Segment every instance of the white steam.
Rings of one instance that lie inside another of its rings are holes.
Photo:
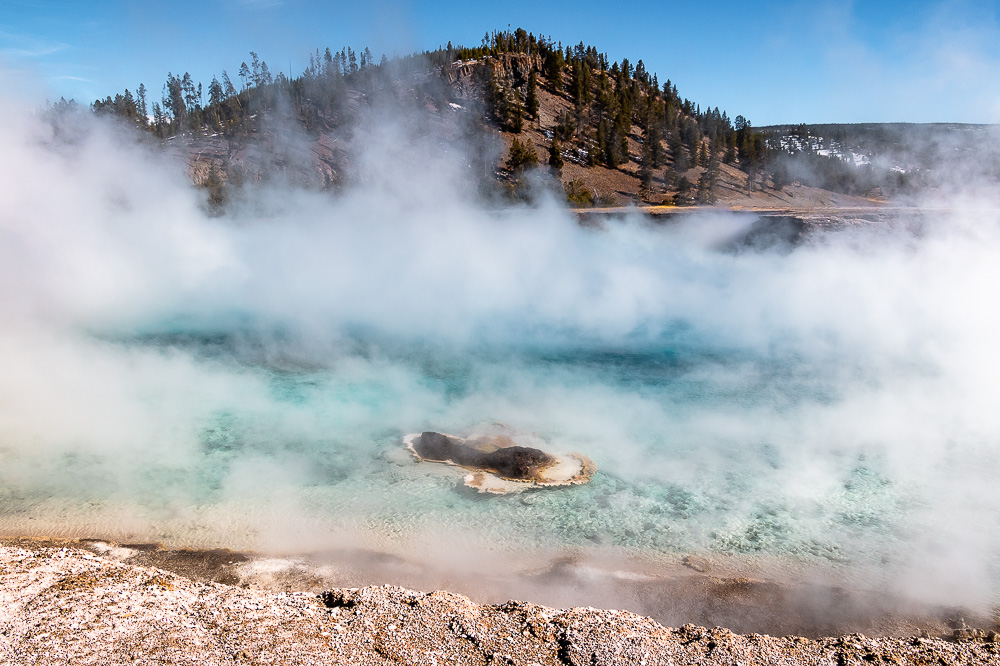
[[[87,121],[69,138],[14,101],[0,101],[0,368],[0,529],[10,532],[63,525],[65,533],[100,530],[223,545],[317,547],[347,535],[417,541],[453,520],[460,529],[505,529],[509,539],[600,540],[607,533],[641,547],[816,557],[844,564],[868,582],[934,601],[985,606],[997,600],[1000,506],[997,471],[1000,281],[998,214],[980,203],[925,212],[919,231],[871,225],[815,236],[794,251],[752,250],[740,244],[753,219],[708,212],[659,226],[634,217],[586,230],[555,202],[494,212],[475,205],[458,146],[442,149],[437,135],[414,136],[388,124],[358,138],[358,179],[339,196],[279,189],[223,218],[207,217],[181,169],[107,124]],[[399,434],[425,428],[460,428],[499,420],[593,457],[605,475],[593,487],[546,495],[532,505],[472,502],[436,477],[418,477],[395,456]]]

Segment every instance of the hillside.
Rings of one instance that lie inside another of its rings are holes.
[[[948,123],[869,123],[865,124],[810,124],[769,126],[758,129],[766,135],[771,155],[771,172],[787,182],[793,179],[819,187],[844,191],[879,191],[884,196],[903,197],[917,193],[952,188],[960,184],[963,189],[994,187],[1000,178],[1000,127],[992,125],[972,125]]]
[[[545,188],[566,196],[574,206],[671,205],[720,205],[747,208],[861,206],[878,203],[879,189],[815,188],[791,178],[775,178],[768,159],[775,151],[747,119],[683,99],[668,79],[663,84],[638,61],[609,62],[607,56],[582,43],[567,48],[519,29],[486,36],[479,48],[452,47],[376,63],[368,48],[359,54],[350,49],[317,51],[306,71],[296,78],[270,74],[267,65],[251,52],[252,66],[241,63],[239,90],[225,71],[208,85],[208,101],[189,76],[168,74],[164,97],[150,108],[144,86],[94,103],[93,111],[119,116],[160,140],[167,149],[187,163],[193,183],[206,189],[211,206],[219,207],[247,184],[280,181],[306,187],[337,190],[365,177],[358,165],[373,135],[401,129],[406,135],[430,138],[418,150],[444,152],[463,164],[483,197],[525,200]]]
[[[707,170],[706,166],[691,166],[677,175],[676,157],[670,154],[669,139],[662,140],[663,164],[653,171],[650,191],[643,194],[641,180],[643,144],[643,130],[638,124],[632,123],[627,136],[629,159],[613,168],[606,165],[588,163],[584,140],[577,135],[572,142],[562,144],[563,165],[559,177],[564,186],[576,182],[594,194],[595,203],[612,206],[677,204],[694,203],[697,197],[697,185]],[[794,183],[777,190],[769,178],[758,178],[752,189],[747,188],[751,173],[736,160],[729,163],[720,162],[716,165],[717,175],[711,203],[730,208],[775,208],[850,207],[871,205],[876,202],[869,198],[853,196]],[[544,83],[538,90],[539,108],[538,121],[525,124],[520,134],[498,128],[504,143],[504,155],[508,154],[515,138],[531,145],[541,166],[548,163],[551,144],[562,118],[575,113],[571,95],[555,89],[545,77],[539,77]],[[450,66],[449,70],[471,78],[478,69],[511,70],[503,60],[518,60],[508,57]],[[686,202],[678,201],[679,189],[675,179],[686,177],[693,189]],[[667,183],[668,175],[673,175],[675,182]],[[702,143],[711,148],[707,139],[701,139]],[[516,83],[511,82],[511,88],[517,89]]]

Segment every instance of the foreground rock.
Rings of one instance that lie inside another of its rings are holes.
[[[870,638],[860,635],[814,640],[796,637],[742,636],[721,628],[709,629],[688,625],[674,630],[632,613],[581,608],[559,610],[514,601],[499,605],[477,605],[465,597],[445,592],[422,593],[391,586],[332,590],[319,595],[304,593],[274,593],[216,583],[197,582],[156,569],[131,565],[80,548],[0,546],[0,663],[63,664],[483,664],[745,664],[994,664],[1000,661],[996,644],[978,634],[973,640]]]

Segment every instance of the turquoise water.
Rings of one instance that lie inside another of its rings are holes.
[[[114,461],[98,454],[65,453],[54,462],[21,457],[22,465],[46,465],[47,484],[32,476],[32,487],[21,487],[10,474],[4,491],[6,510],[30,511],[33,499],[41,504],[55,497],[110,505],[125,500],[136,505],[155,530],[158,520],[176,529],[177,517],[197,523],[199,510],[243,502],[256,506],[276,497],[291,513],[280,518],[291,523],[306,520],[338,534],[344,530],[377,531],[417,539],[438,529],[484,535],[513,547],[622,547],[663,553],[701,551],[797,555],[840,563],[881,556],[897,547],[911,496],[887,475],[881,458],[848,448],[823,460],[828,478],[823,490],[791,495],[780,487],[798,462],[783,432],[772,442],[766,431],[730,421],[792,418],[804,406],[825,405],[836,399],[836,387],[811,372],[730,352],[689,348],[540,350],[494,348],[470,351],[351,344],[320,368],[282,356],[280,345],[270,357],[246,336],[185,335],[114,342],[149,353],[183,358],[244,387],[241,393],[223,395],[170,435],[183,445],[167,460],[139,455]],[[538,435],[556,451],[585,453],[600,469],[590,484],[507,496],[482,496],[461,485],[461,473],[428,473],[402,450],[402,435],[431,428],[455,433],[481,423],[498,423]],[[845,543],[861,538],[869,551],[855,554]],[[223,527],[216,540],[233,539]]]
[[[556,201],[489,211],[467,196],[467,166],[435,135],[406,139],[392,133],[358,137],[360,175],[335,196],[302,190],[254,189],[224,217],[209,217],[178,167],[102,125],[62,147],[37,112],[16,105],[3,109],[8,176],[0,227],[0,533],[101,537],[302,553],[350,544],[428,558],[449,554],[614,550],[678,559],[689,552],[802,561],[861,577],[876,589],[915,591],[944,603],[995,604],[1000,597],[1000,411],[996,407],[1000,330],[1000,216],[995,202],[957,196],[922,212],[881,210],[875,223],[832,212],[800,240],[788,218],[774,230],[752,216],[710,210],[656,222],[637,214],[580,223]],[[493,422],[536,435],[554,452],[581,452],[599,468],[590,484],[498,498],[471,493],[455,469],[416,463],[402,447],[403,435],[428,429],[454,432]]]
[[[989,243],[978,237],[831,238],[780,251],[719,247],[744,224],[725,219],[722,232],[708,233],[695,223],[667,229],[627,220],[599,231],[537,221],[484,225],[479,264],[454,248],[440,261],[440,238],[423,249],[413,235],[415,262],[448,270],[393,274],[378,262],[337,263],[372,250],[368,235],[352,238],[347,227],[313,268],[248,254],[245,286],[202,284],[186,298],[165,298],[124,317],[88,317],[66,325],[1,331],[7,374],[0,382],[0,529],[9,533],[66,534],[298,553],[351,544],[399,553],[433,553],[437,548],[506,552],[614,550],[670,558],[689,553],[789,559],[864,575],[874,585],[933,587],[929,596],[991,602],[997,598],[1000,511],[995,450],[1000,428],[994,397],[1000,319],[988,298],[999,277]],[[461,471],[414,461],[402,446],[404,434],[426,430],[460,433],[483,424],[498,424],[539,437],[551,451],[584,453],[599,469],[589,484],[503,496],[483,496],[463,486]],[[542,239],[542,250],[523,249],[525,238]]]

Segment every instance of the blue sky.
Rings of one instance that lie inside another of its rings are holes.
[[[673,81],[691,101],[747,116],[756,125],[790,122],[1000,122],[1000,2],[992,1],[781,2],[720,0],[699,2],[528,2],[509,0],[491,3],[374,0],[371,4],[307,0],[105,0],[73,2],[65,0],[0,0],[0,61],[2,68],[37,75],[48,98],[72,97],[83,103],[145,84],[152,98],[159,98],[167,74],[188,72],[205,84],[225,69],[233,76],[253,49],[273,70],[300,74],[314,49],[369,46],[376,56],[433,48],[448,41],[478,46],[485,32],[517,26],[568,43],[586,42],[607,53],[612,60],[642,58],[647,69]]]

